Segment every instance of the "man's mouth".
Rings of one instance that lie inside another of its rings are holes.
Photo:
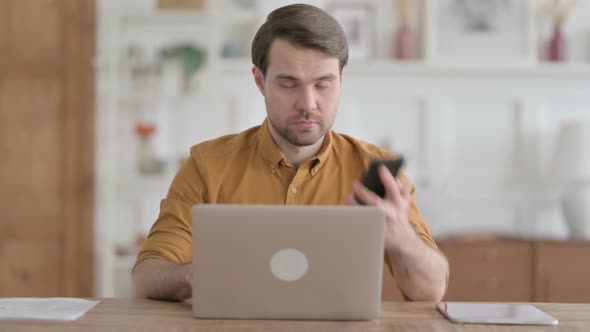
[[[310,128],[317,124],[317,122],[304,120],[305,121],[296,121],[294,124],[299,127],[306,128]]]

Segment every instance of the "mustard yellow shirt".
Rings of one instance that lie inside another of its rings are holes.
[[[267,119],[263,124],[249,129],[239,134],[225,136],[193,146],[190,156],[175,176],[166,198],[161,201],[160,213],[138,255],[135,265],[148,258],[160,258],[179,263],[186,263],[192,261],[192,233],[191,210],[193,205],[201,203],[223,203],[297,205],[342,205],[351,191],[352,181],[361,177],[373,159],[394,158],[389,152],[378,147],[332,131],[327,134],[320,152],[313,158],[297,168],[287,164],[269,132]],[[416,231],[427,243],[436,248],[427,226],[420,214],[415,201],[415,189],[412,184],[410,214],[409,219]],[[393,272],[388,259],[385,259],[391,273]],[[399,177],[406,177],[401,171]]]

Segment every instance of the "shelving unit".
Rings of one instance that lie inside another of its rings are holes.
[[[202,122],[195,127],[215,127],[226,133],[238,131],[258,118],[260,114],[251,114],[252,108],[264,106],[254,99],[256,91],[251,80],[251,62],[249,56],[249,36],[253,35],[254,29],[265,17],[260,8],[250,12],[228,11],[215,4],[202,13],[144,11],[139,14],[130,12],[106,19],[105,40],[99,61],[100,137],[99,142],[105,146],[98,146],[99,191],[97,207],[98,211],[99,242],[101,281],[99,295],[106,297],[127,295],[122,293],[127,281],[125,269],[129,269],[134,259],[129,256],[116,257],[115,249],[121,242],[129,243],[138,232],[145,232],[149,221],[155,221],[154,212],[159,208],[159,199],[164,198],[177,167],[172,165],[164,174],[142,175],[136,171],[134,155],[135,149],[135,138],[132,131],[136,105],[144,98],[145,92],[130,91],[128,63],[125,59],[125,51],[131,39],[138,41],[146,40],[152,49],[158,43],[167,44],[188,40],[204,46],[207,52],[207,64],[192,81],[189,95],[179,93],[163,96],[167,100],[189,99],[196,104],[203,99],[219,101],[218,107],[201,106]],[[382,56],[388,52],[378,51],[379,58],[363,63],[350,63],[344,71],[346,82],[379,82],[374,90],[372,86],[354,92],[360,95],[367,91],[391,103],[393,108],[400,105],[411,111],[418,109],[419,116],[409,115],[406,121],[411,125],[424,120],[424,136],[407,136],[419,140],[415,148],[425,150],[431,160],[423,164],[413,164],[411,170],[415,184],[424,189],[438,186],[437,169],[445,170],[444,158],[423,147],[448,138],[435,136],[441,133],[428,131],[437,126],[444,126],[442,115],[447,110],[427,98],[437,93],[430,82],[449,82],[461,77],[467,82],[459,87],[472,88],[467,84],[472,81],[484,82],[545,81],[556,79],[560,82],[590,82],[590,63],[560,64],[540,63],[527,67],[482,67],[438,66],[422,60],[398,61]],[[222,58],[223,43],[234,36],[236,27],[241,36],[240,57]],[[361,121],[365,115],[356,114],[347,120],[349,124]],[[403,88],[407,80],[428,84]],[[179,117],[180,112],[171,111],[173,116]],[[389,45],[382,45],[383,49],[390,49]],[[525,110],[525,119],[531,113]]]

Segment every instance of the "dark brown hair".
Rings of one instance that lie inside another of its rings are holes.
[[[348,60],[348,45],[345,34],[338,22],[324,10],[305,4],[293,4],[276,9],[269,14],[266,21],[259,29],[254,38],[251,51],[253,64],[266,74],[269,63],[268,56],[272,42],[278,38],[289,42],[295,46],[318,50],[339,59],[340,73]]]

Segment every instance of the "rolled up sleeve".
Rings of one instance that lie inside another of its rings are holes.
[[[171,185],[166,198],[161,201],[159,216],[152,227],[147,238],[144,242],[136,260],[134,268],[142,261],[151,258],[159,258],[178,263],[186,263],[192,261],[192,206],[204,202],[206,187],[195,158],[191,156],[183,165],[176,175]]]

